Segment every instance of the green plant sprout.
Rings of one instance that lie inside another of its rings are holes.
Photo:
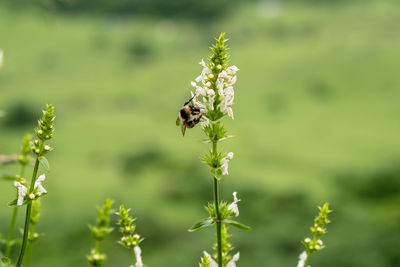
[[[90,232],[95,241],[95,246],[91,249],[90,253],[87,257],[90,266],[103,266],[106,261],[106,255],[101,253],[100,252],[100,244],[113,230],[113,228],[109,226],[110,220],[110,216],[113,212],[112,208],[113,200],[109,199],[106,199],[103,206],[97,208],[98,212],[98,216],[97,221],[95,226],[89,225]]]
[[[35,139],[31,147],[32,152],[36,155],[35,163],[29,188],[27,188],[22,182],[15,181],[14,184],[18,191],[18,195],[17,199],[9,203],[9,206],[16,206],[27,205],[26,212],[22,243],[16,267],[21,267],[23,260],[29,240],[28,240],[31,221],[33,201],[48,193],[43,186],[43,183],[45,179],[45,173],[37,177],[38,170],[40,163],[48,172],[49,168],[48,160],[44,156],[53,149],[48,145],[44,143],[54,137],[54,122],[55,118],[54,113],[54,108],[51,104],[46,106],[46,110],[43,113],[43,117],[38,122],[38,128],[34,129],[38,139]]]
[[[327,229],[324,227],[329,223],[328,214],[332,211],[328,209],[330,204],[326,203],[321,207],[318,207],[319,211],[318,216],[314,220],[314,226],[310,228],[311,232],[312,232],[313,236],[312,238],[306,237],[301,243],[306,250],[300,254],[298,263],[298,267],[308,267],[309,262],[312,254],[324,248],[325,246],[320,238],[327,233]]]
[[[118,243],[131,250],[134,263],[136,267],[144,267],[141,255],[141,249],[139,245],[144,239],[139,235],[135,233],[136,227],[133,223],[136,219],[129,216],[130,209],[125,209],[123,205],[121,205],[119,210],[120,211],[116,213],[119,217],[118,224],[120,227],[119,229],[122,234],[122,237]]]

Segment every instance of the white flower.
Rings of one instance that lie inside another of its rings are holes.
[[[218,76],[218,79],[225,79],[229,77],[226,71],[224,70],[220,72]]]
[[[4,54],[2,49],[0,49],[0,69],[3,65],[3,60]]]
[[[236,262],[239,260],[240,254],[238,251],[232,258],[225,266],[226,267],[236,267]],[[218,265],[216,261],[205,251],[204,250],[204,254],[208,259],[208,260],[210,263],[210,267],[218,267]]]
[[[209,109],[212,110],[214,109],[214,106],[215,94],[214,90],[210,89],[207,92],[209,105]]]
[[[228,67],[226,71],[229,75],[235,75],[238,70],[239,72],[239,68],[237,66],[233,65],[229,67]]]
[[[223,175],[227,175],[228,173],[228,165],[229,161],[233,158],[234,153],[233,152],[229,152],[226,157],[222,158],[220,164],[221,162],[222,173]]]
[[[134,249],[134,250],[136,261],[135,267],[143,267],[143,264],[141,256],[141,250],[139,246],[135,246]]]
[[[241,200],[237,198],[237,192],[233,192],[234,201],[228,206],[228,210],[229,210],[233,213],[234,213],[237,218],[239,215],[239,211],[237,203]]]
[[[201,73],[195,80],[197,82],[204,81],[207,77],[210,72],[211,74],[211,70],[209,69],[203,59],[199,64],[203,67],[203,69]]]
[[[37,189],[38,194],[47,193],[46,189],[44,188],[42,184],[45,179],[45,174],[43,174],[39,176],[35,182],[34,187],[36,189]]]
[[[200,95],[205,96],[206,94],[206,89],[197,85],[195,82],[191,82],[191,85],[197,90],[195,91],[197,95]]]
[[[27,192],[27,188],[25,186],[20,183],[16,181],[15,180],[14,185],[17,188],[18,192],[17,206],[21,206],[23,204],[24,198]]]
[[[200,109],[203,114],[206,110],[206,109],[205,105],[201,102],[200,102],[198,98],[199,98],[199,95],[197,94],[193,94],[193,92],[191,92],[192,100],[194,105],[200,108]]]
[[[240,255],[240,252],[237,252],[232,258],[226,265],[225,267],[236,267],[236,263],[239,259]]]
[[[216,261],[209,255],[211,254],[209,254],[205,251],[203,251],[203,254],[207,257],[209,262],[210,262],[210,267],[218,267],[218,265]]]
[[[304,265],[307,258],[307,253],[308,252],[304,251],[299,255],[299,259],[297,267],[305,267]]]

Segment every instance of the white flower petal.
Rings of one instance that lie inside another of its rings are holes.
[[[218,76],[218,79],[224,79],[228,78],[227,72],[224,70],[220,72]]]
[[[233,213],[234,213],[237,218],[239,215],[239,211],[237,203],[240,202],[240,199],[237,198],[237,192],[233,192],[234,201],[228,206],[228,210],[229,210]]]
[[[222,174],[225,175],[229,174],[228,171],[228,165],[229,161],[233,158],[233,152],[229,152],[226,157],[222,158],[220,164],[221,162]]]
[[[297,267],[304,267],[305,262],[307,258],[307,253],[308,252],[304,251],[299,255],[299,259]]]
[[[143,264],[141,256],[141,250],[139,246],[135,246],[134,249],[134,250],[136,261],[135,267],[143,267]]]
[[[17,189],[17,195],[18,193],[17,202],[17,206],[21,206],[23,203],[25,196],[27,192],[27,188],[19,182],[15,181],[14,184],[14,185]]]
[[[41,194],[42,193],[47,193],[46,189],[44,188],[42,184],[46,177],[45,178],[45,174],[43,174],[39,176],[36,180],[34,186],[35,190],[37,187],[37,192]]]
[[[218,265],[216,261],[209,255],[211,254],[209,254],[205,251],[203,251],[203,253],[208,259],[211,264],[210,263],[210,267],[218,267]]]
[[[239,68],[237,66],[233,65],[229,67],[228,67],[226,71],[229,75],[235,75],[238,70],[239,72]]]
[[[225,267],[236,267],[236,262],[238,261],[240,256],[240,252],[239,252],[235,254],[231,260],[227,263]]]

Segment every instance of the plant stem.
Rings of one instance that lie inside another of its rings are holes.
[[[32,249],[32,245],[31,242],[28,241],[26,256],[25,264],[24,267],[29,267],[30,263],[31,253]],[[34,225],[31,225],[30,230],[31,235],[35,234],[34,233]]]
[[[11,245],[13,237],[14,231],[15,231],[15,227],[18,211],[18,207],[14,207],[11,221],[9,231],[7,245],[6,243],[5,257],[9,257],[11,250]]]
[[[5,253],[5,257],[9,257],[11,250],[12,245],[11,245],[14,234],[16,221],[18,213],[18,206],[17,206],[13,208],[13,212],[9,230],[8,239],[6,246]],[[21,164],[20,177],[23,177],[25,168],[25,166]],[[18,198],[18,194],[17,192],[17,196]]]
[[[24,229],[23,240],[20,253],[16,267],[20,267],[22,264],[23,259],[26,248],[28,242],[28,238],[30,221],[32,204],[32,201],[28,201],[26,212]],[[27,194],[29,199],[29,194],[31,194],[34,189],[34,185],[35,183],[39,165],[39,160],[37,157],[36,160],[32,176],[31,183],[28,194]]]
[[[133,246],[131,249],[132,253],[133,260],[133,264],[136,264],[136,258]]]
[[[214,192],[214,202],[216,210],[217,216],[216,228],[217,232],[217,253],[218,257],[217,259],[218,265],[219,267],[223,267],[222,250],[221,226],[221,219],[219,211],[219,182],[214,176],[214,184],[213,188]],[[213,140],[213,154],[217,154],[217,142]]]
[[[311,254],[310,252],[307,252],[307,256],[306,260],[304,264],[304,267],[307,267],[310,260]]]

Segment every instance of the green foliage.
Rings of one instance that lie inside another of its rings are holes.
[[[202,220],[194,224],[188,231],[190,232],[194,232],[206,227],[208,227],[214,225],[215,221],[213,219],[209,218]]]
[[[25,166],[29,163],[30,159],[29,153],[31,152],[30,144],[31,140],[31,136],[29,133],[25,134],[25,135],[22,143],[20,155],[18,156],[18,160],[21,165]]]
[[[198,150],[208,152],[195,141],[203,139],[197,128],[184,144],[171,125],[180,105],[189,97],[181,93],[198,68],[194,62],[203,58],[210,36],[222,28],[228,33],[235,61],[244,71],[238,85],[237,120],[223,124],[235,138],[228,144],[221,141],[221,148],[234,150],[238,158],[228,179],[223,180],[223,196],[237,189],[245,201],[244,217],[239,221],[258,229],[252,235],[232,228],[235,247],[247,249],[238,266],[256,266],[261,262],[269,266],[292,267],[300,249],[294,241],[306,237],[307,220],[313,218],[314,203],[327,199],[338,207],[332,215],[337,218],[323,241],[329,246],[313,259],[313,266],[391,267],[399,262],[399,178],[398,112],[399,86],[398,65],[399,57],[396,48],[400,45],[396,26],[399,10],[398,2],[382,0],[332,6],[292,4],[285,0],[274,18],[268,17],[267,8],[257,5],[235,10],[231,17],[198,28],[185,21],[159,21],[150,19],[85,16],[61,16],[23,9],[23,4],[16,10],[0,9],[1,48],[5,51],[5,65],[0,71],[0,107],[5,113],[0,119],[0,153],[11,155],[18,150],[21,136],[27,129],[17,130],[5,124],[16,101],[25,99],[22,106],[37,106],[47,100],[61,108],[58,115],[64,117],[57,129],[59,154],[49,158],[55,180],[50,184],[55,191],[46,196],[46,241],[33,249],[37,257],[34,262],[40,266],[84,266],[87,260],[81,256],[87,247],[87,236],[81,231],[92,206],[107,193],[127,203],[137,203],[133,208],[149,241],[146,245],[152,253],[148,260],[149,266],[162,266],[165,261],[176,266],[189,266],[199,255],[199,247],[180,245],[184,243],[206,244],[215,235],[211,228],[188,236],[182,229],[207,215],[195,209],[196,203],[205,203],[211,196],[208,166],[195,165]],[[154,43],[157,55],[149,64],[126,64],[126,46],[133,33],[142,32],[157,38]],[[119,156],[128,153],[141,156],[149,145],[155,146],[160,157],[135,164],[135,158],[130,159],[131,172],[120,171],[123,160]],[[119,245],[108,248],[110,266],[129,266],[129,259],[119,256]],[[6,204],[12,194],[11,183],[0,184],[0,200]],[[102,50],[94,50],[92,43],[100,34],[106,44]],[[34,107],[25,114],[32,117],[24,126],[30,128],[38,117]],[[323,85],[327,93],[324,98],[315,96],[311,88]],[[14,174],[15,165],[1,165],[0,172]],[[67,203],[69,208],[56,216],[51,211]],[[11,210],[4,207],[0,210],[1,218],[9,218]],[[176,258],[175,251],[181,251],[188,257]],[[3,221],[2,231],[7,230],[7,221]],[[20,40],[30,39],[30,46]],[[166,221],[173,226],[164,228]]]
[[[203,256],[201,259],[201,263],[200,261],[199,267],[210,267],[210,263],[211,264],[207,256]]]
[[[96,226],[90,225],[89,224],[89,228],[91,232],[94,239],[98,241],[102,241],[113,231],[113,227],[109,227],[110,218],[110,214],[113,212],[112,208],[113,200],[110,199],[106,199],[102,207],[97,207],[98,212],[98,216]]]
[[[212,0],[197,1],[193,0],[179,0],[171,2],[167,2],[162,0],[148,0],[145,2],[137,0],[126,1],[122,0],[106,1],[108,0],[99,0],[95,2],[88,0],[80,0],[72,2],[57,0],[42,1],[42,0],[22,0],[17,3],[26,6],[35,6],[53,12],[62,12],[74,14],[76,13],[103,14],[117,14],[120,16],[131,16],[146,15],[152,17],[169,18],[174,17],[201,21],[208,20],[212,21],[220,18],[241,5],[244,1],[234,0],[220,0],[216,1]],[[11,7],[17,4],[12,1],[7,1]],[[253,0],[247,0],[244,2],[256,2]]]
[[[48,140],[49,140],[54,137],[54,123],[55,117],[54,112],[54,108],[52,104],[48,104],[45,111],[41,111],[43,112],[43,117],[38,122],[38,127],[35,131],[38,138],[43,141]]]
[[[130,209],[125,209],[123,205],[121,205],[119,210],[120,211],[115,213],[119,216],[118,225],[119,223],[120,227],[119,229],[123,236],[119,242],[122,245],[130,249],[132,249],[137,246],[144,240],[140,235],[136,234],[135,233],[136,225],[132,224],[136,219],[133,218],[129,216],[129,213]]]
[[[90,251],[90,255],[87,256],[87,259],[90,265],[94,267],[103,266],[105,263],[107,258],[105,254],[100,253],[95,250],[97,249],[93,249]]]
[[[328,218],[328,214],[332,211],[330,210],[329,209],[329,204],[325,203],[322,207],[318,207],[319,211],[319,212],[318,216],[314,219],[314,226],[310,228],[311,231],[313,235],[313,238],[306,238],[301,242],[307,253],[307,260],[305,265],[306,267],[310,257],[313,253],[322,249],[325,247],[323,244],[322,240],[320,238],[327,233],[325,226],[330,222]]]
[[[250,227],[233,220],[229,219],[226,219],[222,221],[227,224],[235,227],[242,230],[252,230],[252,228]]]
[[[232,236],[228,234],[228,228],[224,225],[222,225],[221,230],[222,251],[223,264],[225,264],[232,258],[230,254],[229,254],[232,249],[233,251],[233,249],[232,245],[228,242],[228,239]],[[214,250],[217,251],[217,242],[214,246]],[[216,255],[215,253],[214,258],[217,259],[217,254]]]
[[[211,122],[209,125],[204,128],[204,131],[207,136],[211,142],[217,142],[221,140],[222,139],[227,137],[227,132],[224,127],[222,123],[218,121],[214,121],[216,122]]]

